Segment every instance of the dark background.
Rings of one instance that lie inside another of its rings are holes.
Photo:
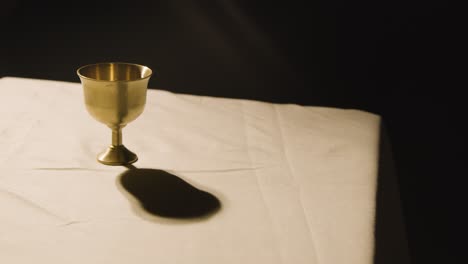
[[[158,73],[150,82],[150,87],[182,93],[262,100],[272,102],[362,109],[382,115],[390,138],[396,165],[411,254],[414,263],[459,263],[464,255],[465,220],[462,216],[465,209],[465,187],[462,183],[467,174],[465,169],[466,137],[463,89],[467,87],[459,64],[464,64],[461,54],[463,34],[461,9],[445,1],[372,1],[368,0],[346,1],[272,1],[224,0],[206,1],[184,0],[162,1],[137,0],[133,1],[60,1],[4,0],[0,5],[1,25],[0,76],[14,76],[79,82],[74,70],[82,65],[99,62],[122,61],[147,65]]]

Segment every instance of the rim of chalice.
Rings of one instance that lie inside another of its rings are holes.
[[[119,62],[103,62],[101,63],[97,63],[85,65],[77,69],[77,73],[79,77],[85,79],[94,81],[111,82],[128,82],[142,80],[150,78],[154,72],[148,67],[143,65],[133,63]],[[117,78],[113,79],[109,78],[105,78],[107,76],[103,76],[104,78],[99,78],[99,72],[97,71],[100,66],[104,68],[109,67],[108,72],[114,71],[113,67],[126,66],[126,69],[137,70],[139,74],[139,77],[124,78]]]

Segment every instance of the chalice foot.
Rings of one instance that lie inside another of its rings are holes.
[[[108,148],[97,156],[97,160],[101,163],[107,165],[117,166],[122,165],[128,165],[133,163],[137,161],[138,159],[137,155],[129,150],[123,145],[116,146],[112,145],[111,144]]]

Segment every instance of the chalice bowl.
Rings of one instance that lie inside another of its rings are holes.
[[[77,73],[83,86],[86,109],[93,118],[109,127],[112,131],[112,142],[110,146],[97,156],[97,160],[106,165],[127,165],[136,162],[138,159],[137,155],[126,148],[122,143],[122,129],[130,122],[136,119],[143,111],[145,106],[148,81],[152,74],[152,70],[146,66],[128,63],[101,63],[88,65],[78,68]]]

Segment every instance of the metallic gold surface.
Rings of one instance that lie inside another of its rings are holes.
[[[98,161],[107,165],[124,165],[133,163],[137,161],[137,156],[122,145],[122,128],[135,119],[143,112],[145,106],[148,81],[152,74],[152,70],[148,67],[136,64],[110,62],[112,63],[102,63],[83,66],[76,71],[80,78],[84,91],[84,96],[86,108],[90,115],[98,121],[106,125],[112,129],[112,144],[105,151],[98,155]]]

